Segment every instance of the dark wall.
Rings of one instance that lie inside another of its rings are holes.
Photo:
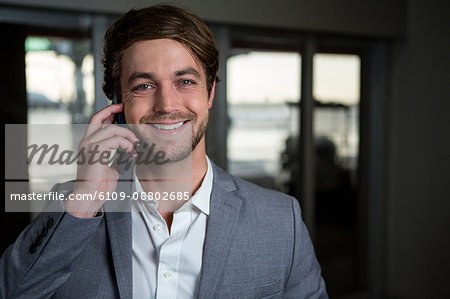
[[[0,64],[1,68],[0,75],[0,101],[2,104],[0,111],[2,126],[1,132],[4,134],[4,124],[25,124],[27,120],[26,93],[25,70],[25,32],[20,26],[4,24],[0,24],[0,38],[2,42],[0,49]],[[29,222],[30,218],[29,213],[4,213],[4,204],[2,203],[1,211],[2,231],[0,254],[4,251],[5,248],[15,240],[18,235]],[[5,159],[4,151],[5,147],[4,143],[5,138],[2,135],[1,142],[1,160],[4,167]],[[21,146],[17,148],[25,148]]]
[[[407,0],[366,0],[362,1],[356,0],[285,0],[278,2],[271,0],[184,0],[161,1],[157,0],[70,0],[0,0],[1,2],[16,6],[47,8],[102,13],[121,14],[135,7],[144,7],[161,2],[178,4],[193,11],[206,21],[213,23],[220,23],[295,29],[350,34],[391,37],[400,36],[404,34],[406,22],[405,5]]]
[[[427,1],[411,0],[408,9],[408,33],[406,39],[395,43],[393,48],[391,66],[392,70],[389,131],[390,139],[389,153],[388,194],[388,244],[387,279],[388,293],[396,298],[441,298],[448,297],[450,258],[450,179],[449,171],[450,163],[450,115],[450,2],[445,0],[437,1]]]

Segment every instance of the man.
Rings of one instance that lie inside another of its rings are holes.
[[[99,198],[91,201],[66,201],[41,214],[19,237],[3,256],[0,265],[2,275],[0,286],[1,298],[283,298],[327,298],[325,287],[309,236],[301,218],[299,205],[295,199],[273,191],[268,191],[229,175],[209,161],[205,152],[205,132],[208,120],[208,111],[212,106],[218,70],[218,52],[210,30],[197,16],[174,6],[159,5],[148,8],[130,11],[110,27],[105,37],[104,56],[104,91],[109,99],[118,98],[122,103],[111,105],[93,115],[79,148],[98,149],[99,155],[117,149],[127,152],[134,160],[144,144],[156,140],[156,148],[162,153],[159,168],[136,162],[135,168],[121,173],[116,166],[102,163],[79,164],[76,182],[58,185],[54,189],[67,195],[111,193],[122,194],[162,194],[169,180],[157,178],[181,178],[189,170],[189,200],[167,201],[148,199],[121,202],[116,206]],[[128,128],[113,125],[113,120],[122,112]],[[179,187],[184,191],[185,185],[174,185]],[[122,212],[132,210],[139,213]]]

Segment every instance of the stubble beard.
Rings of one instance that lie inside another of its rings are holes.
[[[199,122],[197,130],[196,131],[194,126],[192,126],[192,135],[191,142],[187,141],[187,143],[183,146],[181,146],[180,150],[177,152],[172,153],[170,156],[170,161],[173,162],[178,162],[184,160],[190,156],[191,154],[196,148],[202,139],[205,134],[208,123],[208,118],[209,114],[207,112],[207,115]]]
[[[192,124],[197,121],[197,116],[193,114],[186,115],[184,119],[189,119],[191,126],[191,138],[185,137],[186,138],[181,137],[182,139],[186,139],[186,141],[181,140],[181,144],[171,144],[165,143],[161,141],[159,142],[145,136],[146,134],[137,129],[132,129],[137,136],[143,143],[147,143],[147,145],[156,144],[155,152],[158,151],[163,151],[165,154],[165,159],[169,159],[170,162],[177,162],[182,161],[190,157],[192,153],[196,148],[202,139],[205,134],[208,123],[209,113],[208,111],[204,118],[199,121],[197,129]],[[171,117],[155,117],[145,118],[141,119],[141,123],[145,124],[149,122],[155,122],[163,119],[172,118],[176,118],[173,116]]]

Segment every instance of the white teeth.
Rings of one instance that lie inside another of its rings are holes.
[[[182,126],[184,122],[179,122],[179,123],[167,125],[163,124],[149,124],[152,126],[157,129],[162,130],[173,130],[178,128]]]

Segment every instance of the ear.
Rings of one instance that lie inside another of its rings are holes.
[[[211,109],[213,102],[215,91],[216,80],[214,80],[211,90],[210,95],[208,101],[208,109]]]

